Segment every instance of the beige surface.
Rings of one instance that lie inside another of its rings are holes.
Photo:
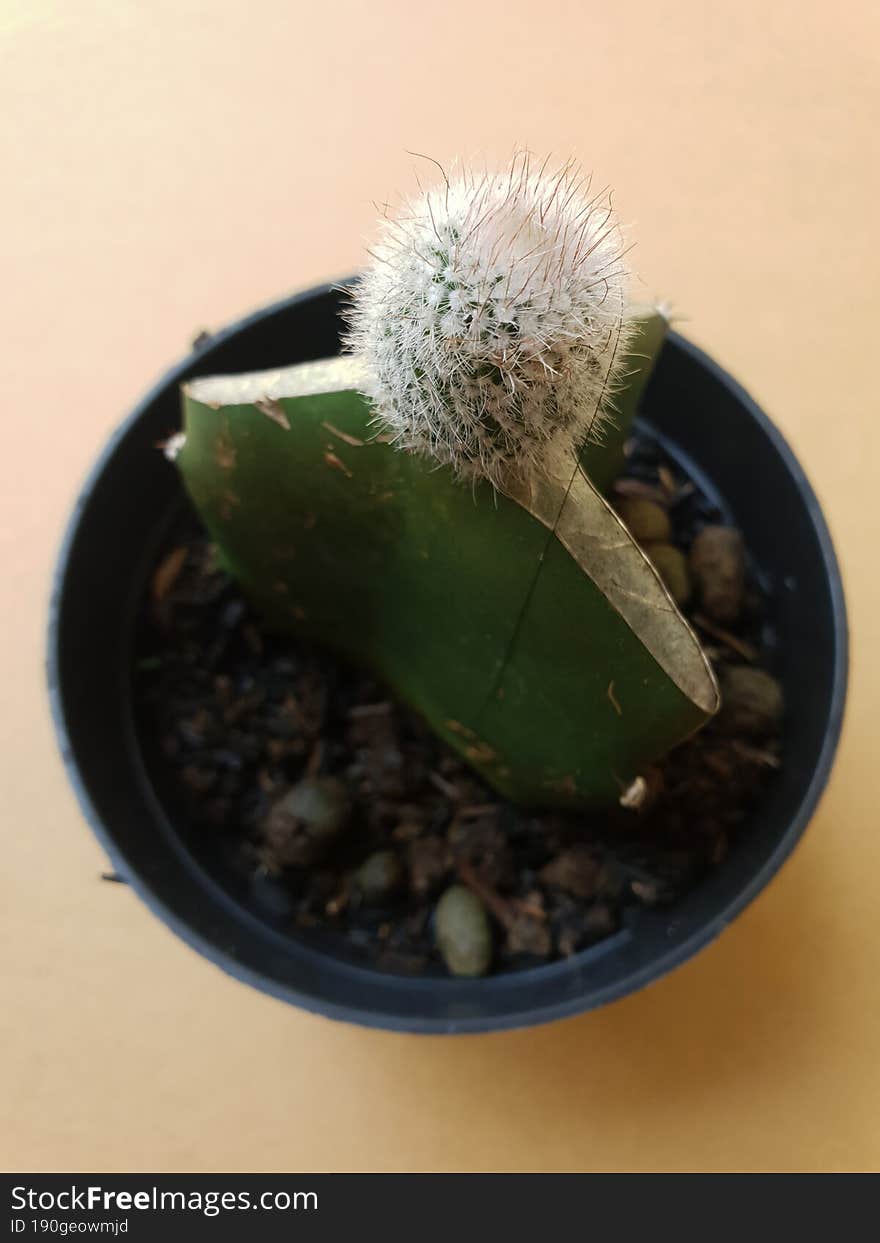
[[[676,4],[572,2],[308,4],[263,0],[1,0],[0,165],[4,185],[0,312],[5,384],[2,469],[3,617],[2,1169],[836,1169],[880,1167],[880,835],[877,831],[878,596],[877,233],[878,22],[874,3],[677,0]],[[40,676],[50,562],[75,488],[112,426],[199,327],[220,325],[264,301],[358,265],[377,199],[413,184],[410,148],[448,158],[457,151],[506,155],[515,142],[580,156],[615,187],[622,215],[636,223],[645,292],[667,294],[691,319],[685,330],[740,376],[790,437],[826,505],[847,578],[855,648],[848,728],[833,782],[803,846],[771,888],[718,943],[666,981],[605,1011],[532,1032],[450,1041],[361,1032],[299,1013],[234,983],[186,949],[123,887],[100,884],[103,856],[82,821],[53,749]]]

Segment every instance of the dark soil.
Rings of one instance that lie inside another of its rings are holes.
[[[574,815],[523,813],[496,796],[377,681],[322,650],[267,634],[237,588],[220,569],[205,535],[190,518],[163,551],[145,605],[135,669],[135,696],[145,749],[154,756],[158,788],[194,841],[219,845],[267,918],[295,930],[331,932],[339,948],[384,969],[406,973],[443,972],[433,917],[438,898],[453,884],[464,885],[479,898],[491,921],[494,946],[493,970],[507,970],[567,956],[616,932],[630,908],[671,904],[723,860],[779,760],[780,703],[777,683],[757,672],[768,656],[765,602],[750,573],[731,606],[729,572],[720,589],[701,580],[707,557],[691,559],[698,580],[686,609],[728,693],[728,704],[717,719],[648,774],[637,792],[642,806]],[[634,498],[657,502],[672,520],[671,543],[688,555],[699,532],[722,521],[712,505],[648,439],[630,444],[627,471],[614,493],[623,507]],[[303,781],[322,798],[338,801],[321,833],[293,841],[285,797]],[[705,614],[706,603],[719,598],[724,625]]]

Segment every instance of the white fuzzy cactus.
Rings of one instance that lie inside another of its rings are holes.
[[[386,217],[372,263],[352,292],[347,345],[368,363],[365,390],[385,428],[400,447],[425,453],[465,477],[484,477],[498,487],[511,473],[528,479],[560,451],[573,454],[589,438],[599,439],[625,356],[629,322],[628,285],[621,232],[606,193],[591,197],[589,183],[571,163],[549,173],[523,152],[502,173],[459,172],[423,194],[395,219]]]

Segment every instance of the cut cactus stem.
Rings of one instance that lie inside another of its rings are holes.
[[[331,647],[379,676],[498,792],[521,806],[573,808],[615,803],[644,768],[701,726],[718,709],[718,687],[701,647],[645,556],[574,458],[558,460],[537,480],[512,479],[497,491],[484,480],[460,482],[451,471],[387,443],[362,392],[363,362],[349,356],[267,372],[192,380],[183,390],[185,440],[176,460],[190,495],[226,565],[273,629]]]
[[[633,423],[645,390],[669,329],[669,319],[660,306],[638,309],[633,313],[627,338],[627,350],[618,387],[605,399],[606,412],[598,439],[588,441],[581,449],[581,461],[594,486],[606,495],[624,467],[625,445],[632,432]]]

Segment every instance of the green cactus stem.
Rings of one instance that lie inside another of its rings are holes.
[[[570,454],[536,478],[461,479],[449,468],[393,446],[377,430],[370,403],[361,395],[363,363],[346,357],[269,372],[192,381],[183,392],[185,440],[176,460],[190,495],[228,566],[273,629],[328,645],[378,674],[499,792],[522,805],[574,807],[616,801],[646,765],[699,727],[718,708],[717,686],[697,641],[642,552]]]

